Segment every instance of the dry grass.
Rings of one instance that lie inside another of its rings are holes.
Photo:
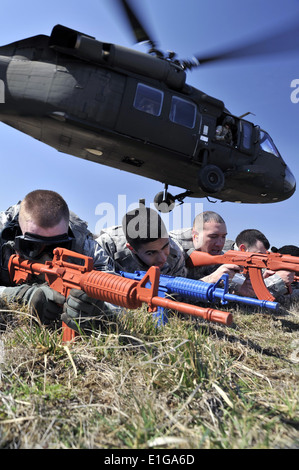
[[[234,309],[234,325],[230,328],[203,322],[190,318],[173,316],[165,327],[157,330],[146,310],[130,311],[113,321],[106,321],[101,331],[86,337],[77,337],[74,343],[66,345],[61,342],[61,332],[42,327],[24,312],[2,311],[2,317],[5,324],[0,338],[0,448],[35,449],[39,448],[62,449],[66,448],[87,449],[250,449],[299,448],[298,384],[299,370],[299,308],[294,304],[287,312],[278,314]]]

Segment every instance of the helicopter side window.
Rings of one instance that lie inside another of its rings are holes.
[[[189,128],[193,128],[195,126],[196,118],[196,106],[192,103],[188,101],[182,99],[174,95],[172,98],[170,114],[169,117],[172,122],[176,123]]]
[[[137,86],[135,97],[133,105],[135,108],[146,113],[151,114],[155,116],[160,116],[162,107],[163,99],[163,92],[159,90],[140,83]]]
[[[269,135],[265,132],[261,130],[260,133],[260,145],[263,150],[268,153],[270,153],[274,155],[279,158],[280,156],[278,151]]]

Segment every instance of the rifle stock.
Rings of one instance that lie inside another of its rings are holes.
[[[274,296],[270,293],[265,284],[262,273],[263,268],[274,271],[285,270],[294,272],[299,271],[299,257],[277,253],[255,253],[230,250],[221,255],[216,255],[214,256],[207,253],[194,250],[187,260],[187,265],[191,267],[216,264],[234,264],[243,267],[249,274],[252,286],[257,297],[257,298],[271,301],[275,300]]]
[[[159,297],[158,295],[160,271],[158,267],[152,266],[146,273],[142,280],[138,281],[124,278],[116,274],[93,270],[93,262],[92,258],[61,248],[56,248],[53,252],[53,261],[47,261],[43,264],[23,259],[17,254],[10,257],[8,268],[11,280],[14,284],[21,284],[29,281],[35,275],[43,274],[48,285],[67,298],[72,288],[83,290],[89,297],[129,309],[138,309],[144,302],[148,304],[149,310],[155,312],[159,306],[195,316],[226,325],[230,325],[232,321],[231,313],[209,308],[204,308]],[[63,341],[71,341],[75,336],[75,332],[63,323]],[[78,263],[70,262],[69,259],[75,259]]]

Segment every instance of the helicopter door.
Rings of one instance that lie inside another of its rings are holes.
[[[139,140],[159,146],[170,150],[188,155],[193,155],[196,145],[198,135],[199,119],[196,105],[192,102],[178,95],[173,95],[167,90],[141,83],[132,78],[128,78],[125,94],[121,107],[116,128],[118,132],[128,135]]]
[[[253,151],[253,124],[247,121],[241,120],[240,119],[239,126],[239,135],[238,144],[239,150],[240,150],[245,153],[251,154]]]

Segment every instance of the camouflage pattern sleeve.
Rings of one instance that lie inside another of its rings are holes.
[[[167,272],[164,272],[164,266],[161,271],[164,275],[165,274],[173,276],[186,277],[187,270],[186,269],[185,262],[185,258],[184,254],[177,243],[171,238],[170,239],[170,254],[167,261],[166,266]]]
[[[105,254],[113,259],[114,259],[114,255],[116,251],[116,247],[114,242],[113,242],[112,238],[108,233],[104,232],[102,232],[99,237],[96,238],[96,241],[100,246],[103,250]]]
[[[281,277],[277,274],[273,274],[264,280],[264,282],[266,286],[273,296],[275,297],[286,294],[287,292],[287,288],[284,282]]]
[[[91,237],[87,237],[84,244],[84,254],[93,258],[94,262],[94,269],[104,271],[111,272],[115,272],[115,267],[113,259],[106,253],[98,242]]]

